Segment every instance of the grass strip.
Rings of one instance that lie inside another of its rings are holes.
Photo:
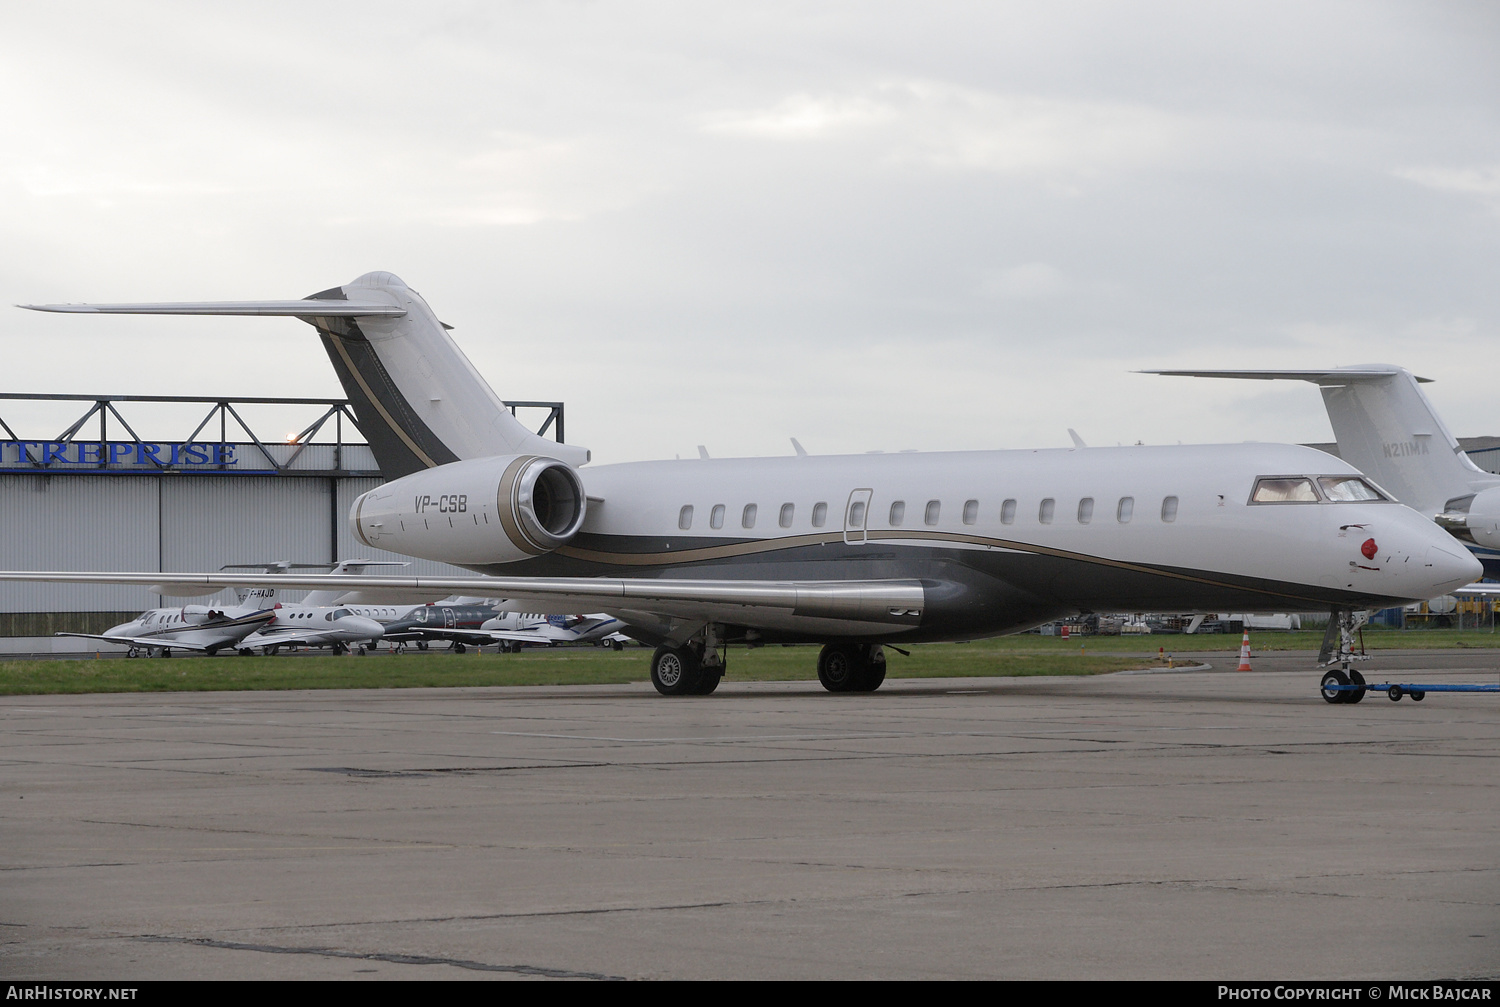
[[[594,648],[531,649],[520,654],[468,653],[373,653],[364,657],[315,655],[184,657],[127,660],[123,659],[0,661],[0,695],[87,693],[612,684],[649,681],[650,650],[636,647],[617,652]],[[916,646],[910,658],[889,651],[889,678],[916,677],[1091,675],[1142,667],[1155,663],[1137,655],[1086,655],[1074,648],[1054,653],[1008,652],[993,641],[976,643]],[[728,681],[815,681],[816,647],[768,647],[752,650],[730,649]]]

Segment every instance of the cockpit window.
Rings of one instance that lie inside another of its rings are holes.
[[[332,615],[334,619],[340,619],[351,615],[352,613],[347,609],[341,608],[334,611]]]
[[[1310,479],[1305,477],[1264,477],[1257,480],[1251,499],[1251,503],[1286,503],[1317,502],[1319,498]]]
[[[1339,502],[1381,501],[1386,499],[1382,494],[1364,479],[1350,476],[1322,476],[1317,479],[1325,495],[1330,501]]]

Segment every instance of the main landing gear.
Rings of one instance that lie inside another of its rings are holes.
[[[680,645],[664,645],[656,648],[651,661],[651,681],[659,693],[669,696],[708,695],[716,690],[726,669],[726,658],[720,644],[720,627],[710,625],[697,636]],[[879,688],[886,676],[886,656],[880,644],[840,642],[825,645],[818,656],[817,671],[820,682],[829,692],[872,692]]]
[[[711,694],[718,688],[726,664],[717,652],[706,652],[701,646],[696,647],[690,644],[680,647],[663,646],[657,648],[652,657],[651,676],[653,685],[661,694],[671,696]],[[705,657],[712,659],[712,664],[706,663]]]
[[[824,646],[819,655],[817,669],[820,682],[828,692],[873,692],[883,683],[886,673],[886,658],[882,647],[878,644],[838,643]]]

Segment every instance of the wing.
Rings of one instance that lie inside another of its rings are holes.
[[[433,639],[455,640],[461,642],[473,642],[482,644],[504,639],[521,639],[528,642],[545,642],[544,638],[515,633],[508,631],[495,631],[476,629],[433,627],[415,627],[387,633],[381,639],[400,642],[412,640]]]
[[[1397,367],[1357,367],[1316,370],[1264,370],[1210,369],[1188,370],[1180,369],[1144,370],[1137,373],[1167,376],[1180,376],[1261,380],[1302,380],[1321,385],[1338,385],[1361,381],[1382,380],[1401,372]],[[1430,383],[1431,379],[1414,376],[1419,383]]]
[[[71,632],[56,632],[55,636],[93,639],[125,646],[189,650],[207,653],[208,646],[159,637],[150,637],[142,638]]]
[[[236,646],[240,647],[281,646],[325,646],[330,643],[324,630],[312,631],[297,629],[280,630],[273,628],[259,630],[245,638]]]
[[[0,582],[105,583],[151,587],[155,593],[179,596],[202,596],[226,588],[270,586],[329,590],[382,589],[505,598],[538,611],[601,611],[730,624],[765,629],[815,629],[850,635],[863,632],[893,633],[918,628],[926,604],[923,582],[913,579],[814,582],[645,579],[480,577],[394,577],[359,575],[186,573],[0,572]]]

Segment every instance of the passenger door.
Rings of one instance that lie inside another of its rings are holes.
[[[844,542],[851,545],[867,543],[867,526],[869,515],[869,507],[873,492],[869,487],[852,490],[846,506],[843,533]]]

